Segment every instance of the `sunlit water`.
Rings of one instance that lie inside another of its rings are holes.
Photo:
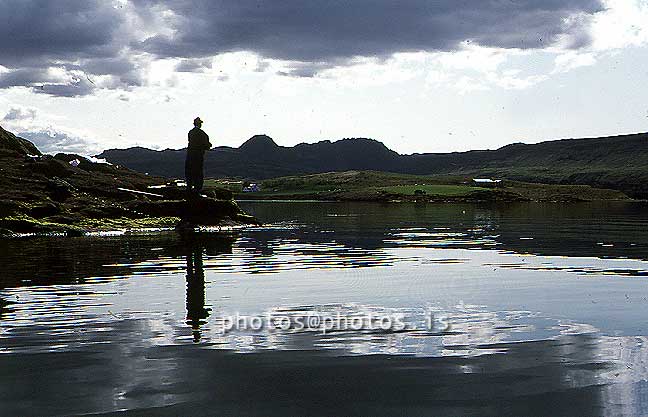
[[[446,205],[249,202],[240,204],[267,225],[240,231],[202,233],[184,236],[172,232],[65,239],[33,238],[0,242],[4,271],[0,285],[0,407],[0,415],[51,415],[113,413],[192,415],[642,415],[648,414],[648,205],[637,203],[553,205],[527,204],[496,207]],[[392,320],[379,326],[369,324],[367,317]],[[275,326],[281,319],[292,326]],[[257,326],[241,321],[255,318]]]

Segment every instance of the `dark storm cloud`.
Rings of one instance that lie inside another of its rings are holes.
[[[177,71],[204,71],[209,58],[225,52],[250,51],[270,59],[280,59],[293,62],[287,74],[293,76],[312,76],[323,69],[346,64],[355,56],[388,57],[396,52],[455,50],[465,41],[484,46],[525,49],[546,47],[565,37],[575,49],[588,44],[588,18],[602,9],[601,0],[312,0],[295,1],[231,0],[134,0],[128,2],[113,0],[0,0],[0,64],[10,70],[0,73],[0,88],[25,86],[50,95],[73,96],[89,94],[98,88],[126,88],[145,84],[145,78],[136,58],[144,52],[158,58],[182,58]],[[65,69],[64,75],[51,69]]]
[[[68,0],[54,1],[32,0],[1,0],[0,5],[0,63],[14,65],[32,64],[44,60],[75,60],[88,57],[111,57],[117,53],[119,46],[113,43],[115,33],[124,19],[108,0]]]
[[[84,96],[90,94],[94,91],[95,87],[93,84],[88,81],[82,79],[78,79],[69,83],[63,84],[43,84],[42,86],[33,88],[33,92],[63,97],[73,97]]]
[[[123,47],[118,40],[123,38],[119,31],[123,28],[124,16],[111,1],[101,0],[66,0],[54,1],[32,0],[0,0],[0,64],[11,71],[0,74],[0,88],[18,86],[33,87],[36,91],[53,95],[74,96],[89,94],[95,89],[94,85],[70,70],[75,70],[91,74],[109,74],[117,78],[133,73],[133,63],[119,57]],[[50,68],[65,69],[69,72],[62,76],[60,71],[53,74]]]
[[[91,93],[96,88],[88,79],[84,79],[73,75],[67,75],[63,73],[55,74],[49,71],[45,68],[23,68],[10,71],[0,74],[0,89],[20,86],[31,87],[34,92],[66,97],[73,97],[86,95]]]
[[[176,31],[173,36],[156,35],[146,40],[138,46],[159,56],[176,57],[204,57],[228,51],[254,51],[265,57],[304,62],[326,62],[358,56],[388,56],[396,52],[454,50],[465,40],[482,46],[525,49],[544,47],[554,43],[561,35],[582,34],[583,17],[603,9],[600,0],[409,0],[358,0],[298,1],[220,0],[134,0],[140,7],[165,6],[177,16],[172,25]]]
[[[0,88],[7,88],[17,86],[22,86],[31,85],[40,81],[48,81],[53,79],[46,69],[40,68],[23,68],[8,71],[4,73],[0,73]]]

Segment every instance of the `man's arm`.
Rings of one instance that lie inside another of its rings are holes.
[[[209,137],[206,133],[203,132],[204,134],[203,138],[205,150],[207,150],[211,149],[212,145],[210,142]]]

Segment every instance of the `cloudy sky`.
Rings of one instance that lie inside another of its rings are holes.
[[[253,134],[267,133],[281,145],[356,137],[374,137],[400,153],[457,151],[499,147],[512,142],[533,142],[561,138],[597,136],[648,131],[648,0],[134,0],[0,0],[0,125],[36,142],[46,152],[64,151],[92,154],[107,148],[145,146],[158,149],[183,147],[194,117],[200,115],[214,144],[238,146]]]

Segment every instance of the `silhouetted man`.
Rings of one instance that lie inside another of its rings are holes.
[[[188,136],[188,145],[186,162],[185,167],[185,172],[187,188],[189,195],[199,195],[203,187],[204,178],[203,169],[204,157],[205,151],[209,150],[212,146],[207,135],[201,128],[203,122],[198,116],[194,121],[194,128],[189,131]]]

